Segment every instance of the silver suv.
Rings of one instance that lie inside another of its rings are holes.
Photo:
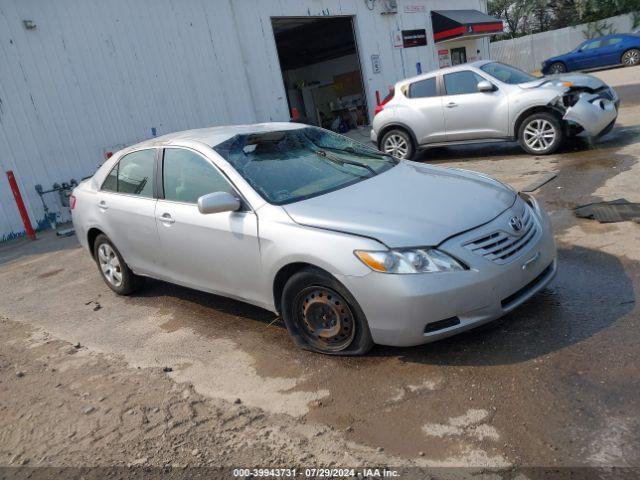
[[[592,137],[604,135],[612,129],[617,117],[619,98],[613,89],[594,76],[582,74],[566,74],[539,78],[508,65],[490,61],[477,62],[439,70],[398,82],[394,89],[378,108],[371,133],[371,139],[383,152],[405,159],[411,159],[419,148],[486,142],[518,140],[524,150],[533,155],[551,154],[559,148],[566,137],[583,133]]]

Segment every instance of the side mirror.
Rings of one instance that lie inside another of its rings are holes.
[[[484,80],[485,81],[480,81],[477,85],[477,90],[480,92],[492,92],[496,89],[495,86],[488,81]]]
[[[230,193],[220,191],[201,196],[198,199],[197,203],[200,213],[205,214],[211,214],[216,213],[237,211],[241,208],[241,204],[240,200]]]

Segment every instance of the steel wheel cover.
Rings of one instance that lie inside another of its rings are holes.
[[[557,136],[557,132],[554,126],[548,121],[544,119],[534,119],[525,126],[523,134],[526,145],[532,150],[536,152],[545,152],[555,141]]]
[[[398,134],[394,134],[387,137],[384,142],[383,148],[385,153],[400,158],[405,159],[408,153],[409,149],[409,145],[406,139],[402,136]]]
[[[98,260],[100,268],[105,279],[113,286],[117,288],[121,286],[123,279],[122,268],[118,257],[112,247],[106,243],[102,243],[98,248]]]
[[[355,318],[346,300],[339,294],[333,290],[326,287],[314,286],[303,289],[296,297],[294,310],[301,334],[310,345],[322,350],[334,352],[343,350],[351,344],[355,336],[356,330]]]

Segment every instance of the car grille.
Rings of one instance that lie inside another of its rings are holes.
[[[614,96],[613,93],[609,87],[603,87],[599,89],[594,93],[597,93],[599,98],[603,98],[612,101],[614,100]]]
[[[524,251],[535,237],[538,231],[538,226],[533,216],[529,207],[525,206],[521,215],[522,225],[521,231],[514,234],[508,234],[501,230],[466,243],[462,246],[472,251],[495,263],[504,264],[508,263],[516,258],[518,254]]]

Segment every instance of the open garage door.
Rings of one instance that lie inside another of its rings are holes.
[[[355,36],[352,17],[272,17],[272,24],[291,117],[300,122],[319,126],[342,133],[368,123],[365,92]]]

